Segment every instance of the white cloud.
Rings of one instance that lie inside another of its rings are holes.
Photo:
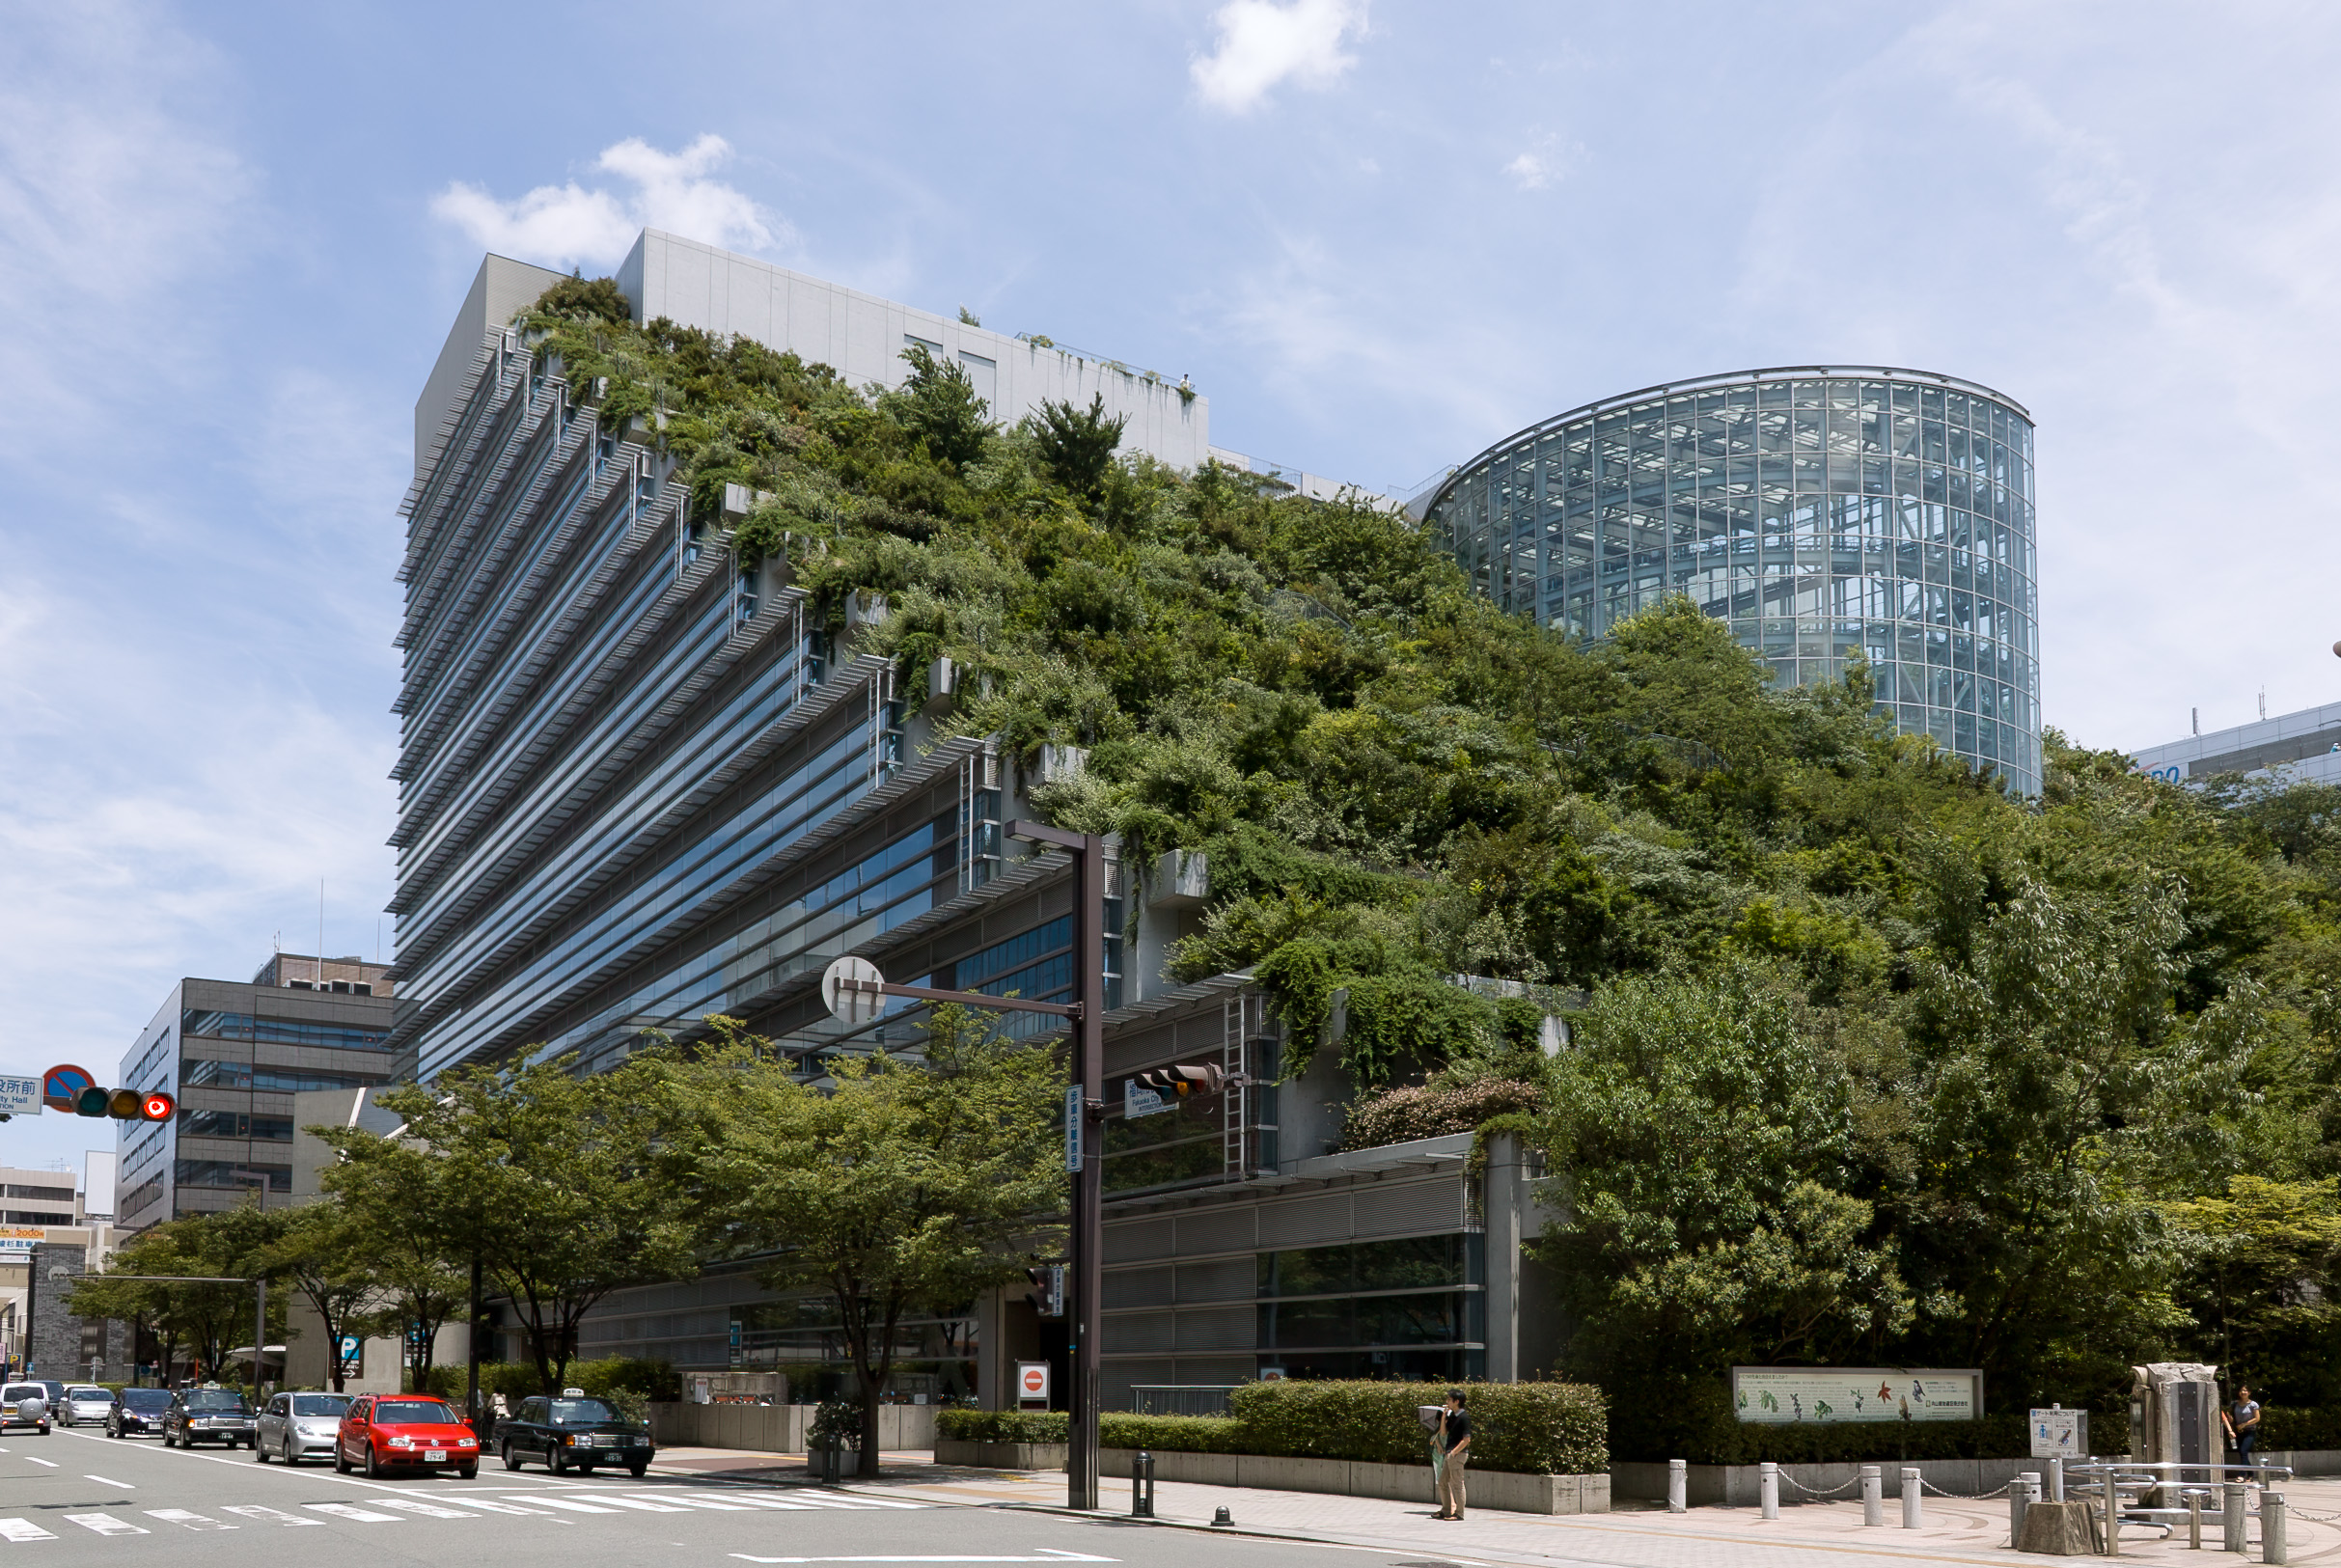
[[[1364,0],[1295,0],[1281,7],[1267,0],[1233,0],[1213,14],[1219,34],[1214,54],[1192,62],[1191,73],[1204,101],[1228,112],[1244,113],[1258,105],[1272,90],[1288,79],[1313,91],[1329,87],[1355,63],[1355,56],[1342,51],[1344,38],[1364,36],[1367,26]]]
[[[1523,189],[1535,190],[1544,188],[1554,180],[1556,174],[1543,157],[1531,152],[1523,152],[1506,164],[1504,172]]]
[[[605,188],[583,188],[576,182],[539,186],[511,201],[501,201],[481,185],[454,181],[431,201],[432,214],[455,225],[485,249],[549,264],[612,264],[623,258],[640,228],[656,228],[732,250],[764,251],[785,244],[792,234],[786,223],[739,189],[707,177],[732,154],[730,145],[722,137],[705,133],[677,152],[665,152],[635,137],[604,149],[593,167],[632,185],[622,196]]]

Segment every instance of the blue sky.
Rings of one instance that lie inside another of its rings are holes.
[[[1103,5],[74,5],[0,4],[0,383],[12,389],[0,487],[0,1071],[75,1059],[107,1077],[177,976],[249,974],[272,948],[313,946],[322,880],[326,951],[372,953],[391,873],[395,570],[414,399],[485,242],[544,262],[607,268],[646,219],[876,292],[1195,377],[1220,444],[1375,485],[1403,486],[1537,418],[1653,381],[1761,365],[1859,362],[1938,369],[2001,388],[2039,419],[2045,711],[2091,744],[2138,746],[2254,717],[2341,698],[2332,490],[2341,194],[2332,172],[2341,11],[2319,4],[1456,4],[1169,0]],[[0,1161],[76,1156],[97,1126],[53,1115],[0,1127]]]

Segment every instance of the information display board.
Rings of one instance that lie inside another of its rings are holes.
[[[2088,1457],[2087,1411],[2055,1408],[2029,1411],[2030,1456],[2034,1458],[2060,1458],[2078,1460]]]
[[[1730,1375],[1736,1418],[1745,1423],[1834,1423],[1973,1419],[1983,1414],[1981,1370],[1859,1367],[1733,1367]]]

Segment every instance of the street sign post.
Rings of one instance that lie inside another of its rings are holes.
[[[34,1078],[6,1076],[0,1078],[0,1117],[38,1113],[42,1107],[41,1081]]]
[[[1132,1080],[1126,1080],[1124,1095],[1124,1114],[1126,1118],[1149,1116],[1170,1109],[1170,1104],[1162,1094]]]
[[[1017,1363],[1016,1382],[1016,1393],[1019,1406],[1031,1403],[1045,1408],[1049,1400],[1050,1387],[1050,1368],[1046,1362],[1021,1362]]]
[[[1105,1005],[1105,946],[1106,853],[1103,839],[1021,819],[1009,825],[1008,837],[1066,851],[1075,861],[1074,964],[1075,1001],[1066,1004],[886,982],[872,962],[843,956],[830,963],[821,979],[823,1000],[832,1015],[856,1028],[876,1021],[888,997],[1033,1013],[1064,1018],[1070,1026],[1070,1080],[1066,1101],[1066,1170],[1072,1175],[1067,1276],[1069,1389],[1068,1506],[1092,1511],[1099,1505],[1099,1414],[1101,1401],[1102,1214],[1102,1152],[1096,1132],[1105,1112],[1102,1028]]]
[[[47,1069],[41,1079],[41,1094],[46,1107],[69,1114],[76,1114],[80,1094],[96,1087],[95,1077],[88,1069],[70,1064],[59,1064]]]

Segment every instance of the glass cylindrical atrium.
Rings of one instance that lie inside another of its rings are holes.
[[[1432,497],[1426,524],[1498,603],[1589,641],[1668,594],[1685,593],[1793,684],[1837,677],[1857,652],[1868,657],[1880,710],[2030,795],[2039,791],[2040,747],[2032,424],[2020,404],[1981,385],[1909,370],[1823,367],[1754,371],[1669,384],[1589,404],[1509,436],[1459,468]]]

